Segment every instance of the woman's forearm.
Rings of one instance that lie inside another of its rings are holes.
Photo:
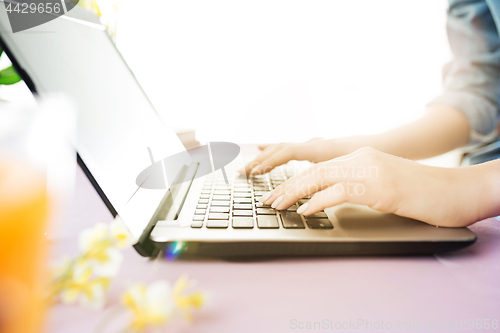
[[[446,106],[438,105],[429,108],[427,113],[419,119],[413,122],[383,133],[374,135],[359,136],[332,140],[333,145],[336,149],[340,149],[339,155],[345,155],[365,146],[370,146],[386,153],[410,159],[416,160],[428,158],[442,154],[465,145],[469,141],[470,129],[468,122],[464,115],[459,111]]]
[[[432,106],[423,117],[411,123],[381,134],[349,137],[326,140],[317,138],[303,143],[284,143],[267,146],[259,156],[249,163],[239,172],[246,173],[261,174],[270,171],[275,167],[291,160],[308,160],[314,162],[321,162],[349,154],[363,147],[371,147],[385,153],[413,160],[423,159],[439,155],[465,145],[469,139],[470,128],[467,120],[463,114],[457,110],[444,106]]]

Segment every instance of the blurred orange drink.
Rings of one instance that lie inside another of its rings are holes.
[[[29,333],[41,331],[44,308],[43,303],[43,290],[45,279],[44,269],[45,267],[46,239],[45,235],[48,216],[48,204],[45,172],[36,170],[27,163],[4,158],[0,158],[0,333]]]

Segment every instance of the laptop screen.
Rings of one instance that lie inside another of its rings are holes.
[[[67,94],[75,101],[78,109],[77,151],[87,167],[119,215],[123,218],[134,235],[140,236],[167,190],[140,190],[136,184],[136,178],[151,162],[147,147],[151,147],[154,159],[158,160],[184,150],[183,146],[173,131],[165,126],[105,31],[98,24],[89,24],[72,18],[96,20],[95,16],[78,6],[63,17],[58,18],[37,27],[16,33],[12,33],[4,6],[0,4],[0,33],[3,41],[16,61],[31,79],[37,92],[42,96],[47,93],[60,92]],[[139,207],[130,199],[139,192],[142,199]]]

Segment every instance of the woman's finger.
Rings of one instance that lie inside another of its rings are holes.
[[[262,145],[258,145],[258,148],[261,150],[263,150],[272,145],[273,144],[260,144]]]
[[[252,161],[245,166],[244,169],[239,170],[240,174],[249,174],[251,170],[257,166],[271,155],[282,148],[283,144],[279,144],[275,145],[270,145],[266,148]]]
[[[289,207],[300,199],[323,189],[331,185],[330,179],[326,178],[322,168],[318,166],[315,166],[304,172],[289,179],[272,191],[268,197],[263,196],[262,201],[267,204],[270,204],[273,208],[281,210]]]
[[[286,181],[275,189],[268,195],[262,197],[262,202],[273,205],[275,209],[285,209],[300,199],[306,196],[343,181],[356,182],[362,182],[370,177],[371,166],[359,163],[358,154],[353,154],[334,159],[324,163],[320,163]],[[279,203],[275,203],[278,199]]]
[[[359,183],[347,181],[345,182],[340,182],[317,193],[306,203],[299,207],[297,212],[306,216],[314,214],[327,208],[347,202],[359,204],[365,204],[365,199],[366,189],[364,183]]]
[[[293,159],[294,153],[294,146],[286,146],[279,150],[272,153],[265,159],[254,168],[251,172],[252,175],[256,175],[263,174],[269,172],[276,167],[286,163]]]

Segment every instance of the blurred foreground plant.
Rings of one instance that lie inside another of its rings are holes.
[[[21,81],[21,78],[17,73],[12,65],[2,70],[0,70],[0,85],[11,85]],[[3,51],[4,50],[0,49],[0,56],[2,55]]]
[[[80,254],[72,260],[66,258],[55,268],[53,280],[50,290],[49,299],[52,303],[59,300],[68,305],[79,301],[81,305],[99,309],[103,307],[105,299],[104,295],[113,277],[117,275],[123,259],[123,255],[119,249],[129,247],[133,242],[132,236],[120,220],[116,220],[109,225],[98,223],[93,228],[84,230],[79,237],[79,246]]]
[[[79,247],[80,253],[73,259],[66,258],[55,268],[48,298],[51,303],[60,302],[67,304],[72,304],[77,302],[81,305],[95,309],[102,309],[106,302],[106,291],[117,274],[123,261],[123,255],[120,250],[131,246],[135,241],[121,220],[116,220],[109,225],[101,223],[97,224],[92,228],[84,230],[79,237]],[[140,282],[132,285],[123,293],[121,304],[108,314],[98,325],[100,333],[110,323],[117,314],[124,312],[128,312],[130,320],[125,331],[136,332],[143,332],[151,328],[159,328],[178,315],[183,316],[187,321],[191,321],[191,310],[201,307],[205,302],[205,294],[201,292],[188,293],[188,289],[195,283],[184,274],[176,282],[173,287],[166,280],[161,280],[148,284]]]
[[[129,288],[122,298],[122,302],[125,306],[132,314],[132,319],[130,327],[133,331],[140,332],[149,327],[158,327],[163,325],[178,314],[182,314],[186,320],[191,321],[191,310],[194,308],[199,308],[205,303],[205,295],[201,292],[187,293],[186,290],[193,282],[188,279],[187,275],[183,275],[177,281],[172,288],[168,282],[164,280],[159,280],[153,283],[148,286],[142,283],[137,283]]]
[[[79,0],[78,4],[83,7],[93,12],[98,15],[102,23],[106,28],[111,38],[115,41],[117,30],[117,20],[119,8],[122,0]]]

